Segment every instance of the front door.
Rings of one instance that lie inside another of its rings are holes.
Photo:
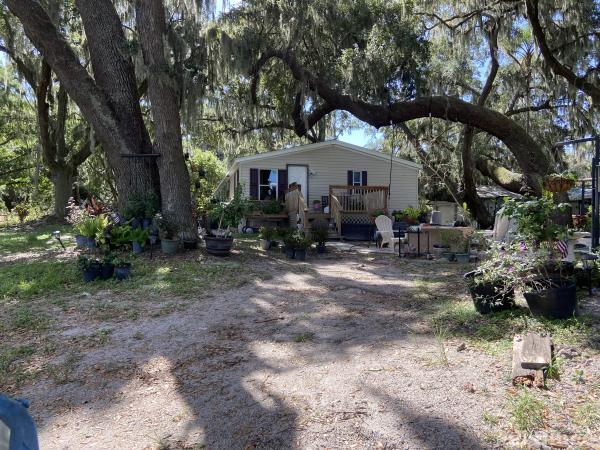
[[[287,165],[288,183],[290,184],[296,181],[306,201],[308,201],[308,166],[302,165]]]

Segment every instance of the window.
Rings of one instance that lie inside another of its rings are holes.
[[[362,175],[361,171],[353,171],[352,174],[352,185],[355,186],[361,186],[362,184]]]
[[[259,200],[273,200],[277,199],[278,179],[278,169],[260,169],[259,172]]]

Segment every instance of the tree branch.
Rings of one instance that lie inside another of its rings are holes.
[[[555,74],[560,76],[565,79],[568,83],[590,96],[595,104],[600,104],[600,87],[586,80],[586,78],[577,76],[573,71],[559,61],[554,55],[548,44],[545,34],[539,19],[538,0],[526,0],[525,2],[528,16],[532,31],[544,60]]]

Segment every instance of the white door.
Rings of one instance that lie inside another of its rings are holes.
[[[301,191],[307,202],[308,200],[307,196],[308,192],[308,167],[299,165],[287,165],[288,177],[288,184],[295,182],[299,185]]]

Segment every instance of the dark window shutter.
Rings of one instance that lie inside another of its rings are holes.
[[[353,184],[353,172],[352,170],[348,170],[347,173],[347,185],[352,186]]]
[[[258,169],[252,168],[250,170],[250,198],[254,199],[258,199],[259,195],[258,192],[258,188],[259,174]]]
[[[281,169],[279,170],[278,171],[278,194],[279,200],[284,200],[285,198],[285,194],[288,187],[288,181],[287,170],[283,170]]]
[[[367,179],[367,171],[362,171],[361,180],[363,186],[366,186],[368,184]]]

